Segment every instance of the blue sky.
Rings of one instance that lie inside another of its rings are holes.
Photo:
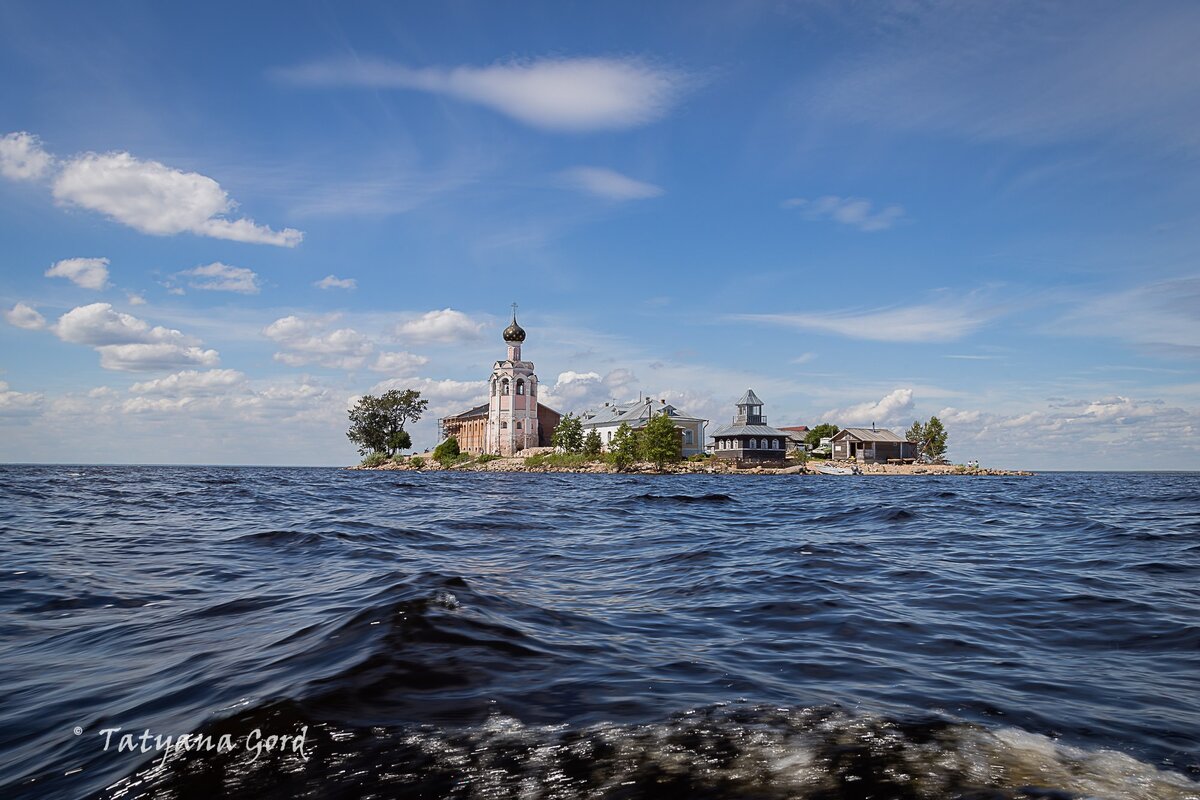
[[[564,412],[652,393],[719,424],[751,385],[775,424],[894,425],[939,413],[948,424],[952,456],[1006,467],[1196,469],[1200,466],[1200,180],[1200,8],[1194,4],[835,2],[606,4],[95,4],[9,1],[0,9],[0,340],[0,459],[7,461],[340,464],[356,459],[344,435],[346,405],[363,392],[418,387],[432,402],[415,442],[433,445],[436,418],[480,399],[510,302],[517,301],[548,403]]]

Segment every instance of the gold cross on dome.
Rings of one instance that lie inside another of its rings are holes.
[[[511,304],[513,314],[513,318],[515,319],[518,306],[519,305],[515,302]]]

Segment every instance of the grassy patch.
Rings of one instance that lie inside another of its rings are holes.
[[[375,452],[377,453],[372,453],[364,458],[359,466],[368,467],[378,467],[388,462],[389,458],[385,453]]]

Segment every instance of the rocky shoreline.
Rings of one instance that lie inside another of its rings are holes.
[[[666,465],[661,471],[649,463],[638,463],[621,472],[607,463],[598,461],[579,466],[527,465],[524,460],[528,455],[546,452],[547,448],[540,448],[518,457],[503,457],[481,463],[474,460],[446,467],[441,466],[427,453],[420,456],[423,462],[420,466],[414,465],[407,459],[400,462],[389,462],[376,466],[355,466],[347,468],[353,470],[468,472],[582,473],[601,474],[729,474],[752,475],[822,475],[816,467],[857,467],[861,475],[955,475],[978,476],[1030,476],[1036,473],[1022,470],[994,469],[945,464],[856,464],[832,461],[810,461],[806,464],[790,462],[785,467],[765,467],[759,466],[738,468],[728,462],[713,458],[699,461],[686,461]]]

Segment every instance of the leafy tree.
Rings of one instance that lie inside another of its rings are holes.
[[[583,448],[583,442],[582,423],[580,419],[572,414],[567,414],[561,418],[554,432],[552,439],[553,445],[563,452],[576,454],[581,452]]]
[[[830,438],[837,434],[840,429],[837,425],[828,423],[822,423],[810,430],[805,437],[805,444],[811,449],[818,447],[822,438]]]
[[[936,416],[932,416],[924,427],[925,455],[935,463],[944,461],[947,450],[948,433],[943,424]]]
[[[625,470],[636,461],[638,453],[638,438],[634,432],[627,423],[622,423],[614,434],[609,444],[609,461],[619,470]]]
[[[595,429],[591,429],[584,440],[583,447],[584,454],[593,457],[599,456],[602,448],[602,442],[599,434]]]
[[[918,459],[934,462],[939,462],[944,460],[947,449],[948,433],[943,424],[936,416],[932,416],[926,424],[915,421],[906,434],[906,438],[916,444]]]
[[[653,462],[660,471],[666,463],[680,461],[682,457],[680,436],[670,417],[665,411],[652,417],[643,428],[641,438],[641,452],[646,461]]]
[[[460,447],[458,441],[455,436],[451,436],[436,446],[433,452],[433,458],[444,466],[451,464],[458,460],[460,453]]]
[[[428,401],[420,399],[419,390],[391,390],[378,397],[366,394],[348,411],[350,426],[347,437],[358,446],[360,454],[383,453],[392,456],[399,450],[411,447],[411,438],[405,430],[405,424],[418,421],[428,405]]]

